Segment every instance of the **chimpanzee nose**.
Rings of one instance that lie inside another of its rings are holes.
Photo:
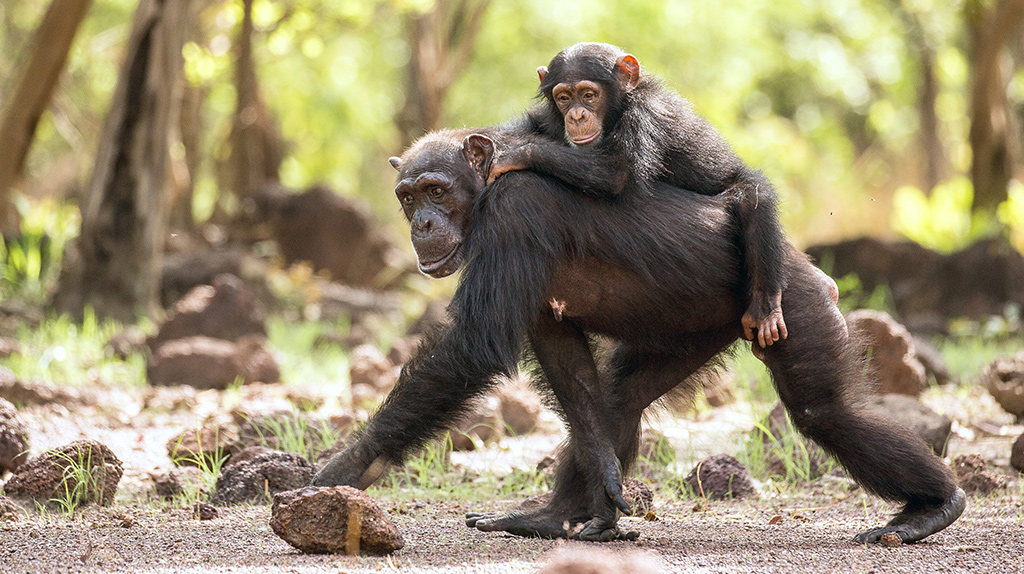
[[[427,234],[431,232],[437,224],[436,218],[438,217],[433,213],[426,213],[418,212],[414,218],[412,224],[413,230],[419,234]]]

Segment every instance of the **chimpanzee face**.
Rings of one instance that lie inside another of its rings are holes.
[[[451,275],[462,265],[464,258],[463,247],[471,222],[474,198],[484,185],[493,153],[493,142],[484,136],[473,134],[460,143],[451,133],[446,132],[433,137],[429,136],[418,142],[400,158],[391,158],[391,164],[399,170],[395,193],[410,224],[411,240],[418,259],[419,271],[434,278],[441,278]]]
[[[576,146],[585,146],[596,143],[601,139],[604,120],[608,105],[606,93],[598,83],[592,81],[584,80],[572,83],[564,82],[555,86],[552,91],[552,99],[563,117],[566,137],[569,143]]]

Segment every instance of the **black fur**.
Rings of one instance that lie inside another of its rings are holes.
[[[616,60],[626,52],[608,44],[582,43],[563,50],[552,60],[538,90],[543,102],[505,127],[519,134],[544,136],[533,140],[523,164],[532,169],[558,178],[583,192],[609,198],[622,192],[650,194],[657,182],[667,182],[678,188],[706,195],[725,195],[729,211],[738,225],[748,279],[747,286],[751,313],[759,322],[773,310],[772,296],[786,287],[787,279],[785,272],[786,243],[778,218],[778,197],[770,181],[760,172],[747,166],[708,122],[695,112],[685,99],[665,87],[657,77],[644,73],[635,89],[623,90],[615,74]],[[591,147],[579,148],[567,146],[563,117],[552,97],[552,90],[558,83],[588,80],[600,83],[608,97],[609,109],[603,120],[603,138]]]
[[[490,388],[495,375],[513,372],[528,340],[569,426],[569,439],[560,459],[551,501],[544,507],[501,514],[470,514],[466,523],[483,530],[499,530],[526,536],[565,536],[596,540],[633,537],[618,530],[616,509],[622,509],[621,474],[635,459],[643,410],[677,386],[696,384],[690,376],[725,350],[740,336],[739,318],[745,303],[743,263],[734,241],[735,221],[728,213],[728,197],[682,193],[664,184],[653,185],[650,196],[632,193],[613,203],[572,193],[556,180],[525,171],[507,175],[480,191],[484,181],[457,177],[456,187],[475,186],[467,196],[477,197],[463,247],[463,276],[449,309],[450,323],[426,343],[403,370],[399,382],[354,445],[331,460],[313,481],[319,485],[351,484],[365,486],[375,478],[380,461],[399,462],[406,452],[449,426],[476,397]],[[884,531],[898,531],[905,541],[917,540],[949,525],[964,507],[951,473],[920,439],[901,425],[862,411],[850,397],[864,369],[847,336],[845,322],[829,297],[829,287],[801,253],[788,246],[782,268],[794,279],[782,294],[794,327],[792,336],[763,351],[782,400],[799,429],[831,452],[868,491],[905,504],[905,511],[888,526],[863,534],[865,540],[877,540]],[[459,149],[465,132],[447,132],[405,154],[400,178],[410,178],[423,171],[458,173]],[[602,372],[596,364],[588,335],[601,334],[615,344]]]

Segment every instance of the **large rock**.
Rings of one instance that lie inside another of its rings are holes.
[[[1002,408],[1020,419],[1024,417],[1024,351],[1019,351],[1015,356],[997,359],[982,369],[981,381]]]
[[[276,361],[265,345],[265,340],[260,336],[243,337],[236,343],[229,341],[204,337],[193,337],[174,340],[162,344],[151,360],[147,368],[147,376],[151,384],[160,385],[183,384],[204,389],[225,389],[238,379],[246,383],[257,382],[277,382],[280,378],[280,371]]]
[[[847,321],[851,329],[863,334],[867,343],[866,352],[879,383],[878,393],[883,394],[895,393],[918,397],[927,385],[926,371],[923,365],[917,358],[912,337],[905,327],[897,322],[885,312],[865,309],[859,309],[848,314]]]
[[[387,554],[402,548],[405,543],[398,529],[366,493],[347,486],[332,487],[311,487],[280,493],[274,497],[270,524],[275,533],[297,549],[307,553]]]
[[[634,477],[626,477],[622,479],[623,497],[630,505],[632,509],[632,516],[644,517],[653,509],[654,495],[653,491],[649,485]]]
[[[500,387],[496,394],[500,402],[500,415],[505,427],[515,434],[520,435],[532,432],[537,427],[542,409],[541,397],[530,387],[527,379],[523,377],[515,377]]]
[[[201,476],[201,471],[196,467],[191,466],[187,467],[174,467],[164,472],[154,472],[149,474],[153,482],[153,493],[158,497],[165,499],[170,499],[188,492],[197,492],[204,497],[208,494],[208,489]]]
[[[294,193],[280,187],[268,186],[259,191],[246,206],[246,216],[258,222],[269,222],[273,235],[287,264],[305,261],[311,263],[314,269],[328,272],[332,280],[350,285],[383,288],[400,284],[403,272],[408,268],[407,258],[395,244],[385,228],[373,220],[365,205],[322,186],[317,186],[300,193]]]
[[[390,391],[397,381],[399,369],[382,353],[375,347],[371,345],[360,345],[352,350],[349,358],[350,364],[350,380],[352,387],[365,386],[372,388],[377,394],[384,394]]]
[[[249,502],[269,502],[271,496],[279,492],[296,489],[308,485],[317,468],[304,458],[296,454],[275,451],[253,457],[248,460],[225,466],[217,480],[216,491],[213,502],[219,504],[237,504]]]
[[[32,499],[43,503],[66,497],[68,493],[80,492],[75,502],[79,504],[98,503],[105,506],[112,502],[123,473],[123,465],[108,447],[96,441],[85,440],[74,442],[42,454],[19,467],[4,487],[6,494],[13,497]]]
[[[79,404],[90,404],[94,402],[94,397],[70,387],[60,387],[50,384],[39,382],[18,380],[12,371],[0,364],[0,397],[5,399],[12,403],[24,406],[56,403],[68,407]]]
[[[211,285],[202,285],[194,288],[176,304],[172,315],[147,342],[154,352],[163,344],[172,340],[200,336],[235,341],[250,335],[266,336],[266,329],[262,313],[258,307],[254,296],[239,278],[233,275],[225,274],[216,277]]]
[[[472,410],[460,419],[456,427],[451,432],[452,448],[456,451],[470,451],[475,449],[478,444],[485,444],[498,441],[504,436],[504,425],[502,421],[500,410],[501,402],[498,397],[492,395],[483,397]]]
[[[946,447],[951,434],[952,421],[948,416],[938,414],[915,398],[903,395],[892,394],[871,397],[866,404],[867,408],[881,415],[901,423],[921,437],[932,449],[938,456],[944,456]]]
[[[232,428],[217,426],[203,426],[203,427],[188,429],[171,438],[167,443],[168,456],[176,465],[185,466],[204,466],[211,469],[238,449],[238,434]]]
[[[685,479],[695,496],[710,499],[743,498],[756,492],[746,467],[731,455],[719,454],[710,457],[697,464]]]
[[[0,397],[0,477],[7,471],[13,472],[27,460],[29,446],[28,435],[23,422],[20,418],[14,405]]]

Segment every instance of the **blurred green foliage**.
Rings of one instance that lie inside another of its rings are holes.
[[[797,241],[884,230],[890,190],[920,180],[917,101],[922,67],[917,46],[924,44],[934,50],[941,138],[954,170],[962,172],[968,164],[966,97],[967,70],[961,1],[911,0],[780,0],[772,3],[597,0],[493,2],[485,15],[471,59],[448,92],[442,122],[449,127],[498,123],[528,107],[536,89],[535,68],[568,44],[590,39],[624,46],[709,118],[750,164],[765,170],[782,191],[786,224]],[[255,57],[265,98],[279,120],[288,145],[282,175],[285,185],[303,186],[320,181],[369,199],[379,213],[398,217],[390,191],[393,173],[385,158],[400,151],[401,139],[393,120],[405,103],[405,69],[410,57],[406,18],[433,7],[431,0],[365,0],[341,3],[306,0],[255,0]],[[125,0],[95,0],[76,42],[52,114],[45,115],[27,167],[30,176],[43,179],[58,162],[71,158],[83,179],[87,175],[136,3]],[[217,190],[214,159],[223,158],[235,100],[232,50],[241,16],[241,0],[203,3],[196,30],[184,48],[187,81],[204,92],[202,170],[197,176],[197,213],[207,214]],[[0,99],[13,90],[14,73],[26,59],[31,36],[48,0],[0,0]],[[1024,79],[1016,77],[1010,91],[1015,103],[1024,98]]]

